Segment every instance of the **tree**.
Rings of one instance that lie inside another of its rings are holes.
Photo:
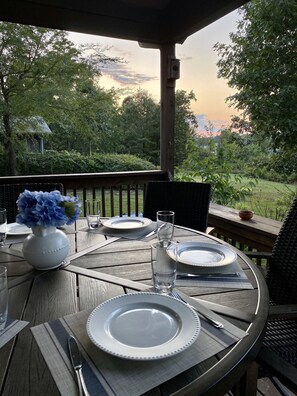
[[[62,119],[76,131],[90,134],[93,121],[98,111],[98,91],[94,102],[92,98],[92,92],[96,91],[95,85],[95,77],[100,75],[100,62],[113,61],[92,49],[91,55],[85,56],[86,48],[77,49],[72,42],[68,40],[66,32],[49,29],[0,22],[0,130],[4,147],[8,155],[8,174],[15,175],[17,171],[16,158],[16,152],[19,146],[19,132],[23,133],[33,128],[38,128],[38,123],[34,122],[36,116],[44,118],[48,124]],[[84,115],[88,109],[88,118]]]
[[[71,98],[69,98],[67,106],[69,109],[68,114],[64,114],[49,125],[53,133],[49,137],[47,146],[55,150],[73,150],[90,155],[95,152],[115,152],[118,144],[115,123],[118,116],[116,104],[116,93],[112,90],[108,91],[102,88],[91,85],[87,91],[80,95],[80,90]]]
[[[197,120],[195,115],[191,109],[191,102],[197,100],[193,91],[188,93],[183,90],[176,90],[176,103],[175,126],[175,166],[180,166],[187,156],[186,147],[188,140],[194,138],[195,130],[198,126]]]
[[[120,109],[120,127],[122,139],[122,146],[126,152],[140,156],[158,165],[160,164],[160,107],[146,91],[138,90],[136,93],[125,98]],[[186,157],[186,146],[188,139],[193,138],[195,129],[198,126],[196,118],[191,109],[191,101],[196,99],[192,90],[189,94],[183,90],[176,90],[176,97],[175,134],[175,166],[179,166]]]
[[[275,149],[280,148],[285,150],[293,148],[297,151],[297,141],[296,137],[297,127],[297,6],[296,0],[252,0],[242,7],[242,17],[237,26],[237,32],[230,34],[231,44],[216,44],[215,48],[220,58],[218,62],[219,76],[227,80],[230,87],[234,88],[238,91],[228,98],[229,103],[243,112],[243,117],[249,120],[253,133],[271,139],[271,147]]]
[[[160,108],[147,91],[139,90],[136,93],[125,98],[120,109],[120,117],[121,143],[122,149],[127,153],[137,155],[140,157],[156,164],[160,163],[159,157],[160,133]]]

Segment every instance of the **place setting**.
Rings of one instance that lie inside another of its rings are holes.
[[[23,224],[19,224],[15,222],[11,223],[7,223],[6,208],[0,208],[0,243],[2,247],[9,246],[13,244],[19,243],[23,242],[27,235],[33,232],[30,228]]]
[[[147,218],[139,216],[116,216],[109,218],[105,218],[101,217],[101,200],[86,200],[86,214],[87,226],[80,231],[83,231],[101,234],[107,237],[116,237],[120,238],[146,240],[148,241],[154,237],[157,232],[157,223]]]
[[[176,251],[169,249],[167,253],[177,262],[175,286],[194,286],[249,289],[253,289],[253,286],[239,264],[236,252],[228,246],[214,242],[178,242],[176,245]],[[157,221],[157,235],[159,243],[167,243],[166,241],[172,241],[174,236],[174,212],[170,211],[159,211],[156,213]]]
[[[166,224],[165,219],[157,217],[158,229],[158,242],[151,244],[151,261],[153,288],[140,292],[133,292],[116,296],[103,302],[93,309],[65,316],[59,319],[35,326],[31,330],[55,381],[62,395],[74,394],[78,387],[84,394],[97,395],[99,391],[101,395],[136,396],[142,394],[222,351],[248,334],[205,307],[200,310],[183,301],[175,286],[177,270],[178,243],[172,241],[174,222]],[[219,322],[220,326],[214,324]]]
[[[248,334],[237,328],[237,334],[226,327],[219,330],[200,317],[193,309],[174,297],[160,293],[148,292],[141,292],[117,296],[100,304],[93,310],[82,311],[32,328],[33,334],[56,383],[62,395],[74,394],[78,386],[75,374],[75,367],[72,363],[69,347],[70,336],[74,336],[80,353],[83,377],[89,395],[106,394],[116,394],[120,396],[139,395],[155,387],[214,355],[236,342]]]
[[[0,208],[0,248],[8,248],[12,245],[22,243],[28,235],[32,233],[32,229],[23,224],[19,224],[15,222],[11,223],[7,223],[7,214],[5,208]],[[1,251],[6,252],[4,249]]]
[[[214,287],[235,288],[252,289],[253,287],[238,262],[237,254],[234,250],[227,246],[216,243],[192,242],[178,243],[177,250],[177,269],[176,286],[195,286]]]

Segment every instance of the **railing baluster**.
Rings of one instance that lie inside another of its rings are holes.
[[[129,183],[127,186],[127,213],[130,217],[131,213],[131,187]]]
[[[115,216],[114,200],[114,193],[112,185],[110,188],[110,201],[111,213],[111,217]]]
[[[101,203],[102,217],[106,217],[107,216],[106,213],[106,201],[105,192],[105,188],[103,185],[101,188]]]
[[[85,188],[83,188],[83,204],[82,202],[83,208],[83,215],[85,218],[86,214],[86,207],[85,203],[87,198],[87,189]]]
[[[137,217],[139,214],[139,186],[138,184],[135,184],[134,194],[135,200],[134,198],[135,206],[135,213]]]
[[[123,214],[123,188],[121,184],[119,187],[119,215],[122,216]]]

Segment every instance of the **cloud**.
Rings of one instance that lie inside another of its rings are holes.
[[[157,79],[157,77],[142,73],[138,73],[131,68],[127,64],[121,63],[116,63],[114,64],[107,65],[101,69],[102,74],[108,76],[118,83],[122,85],[126,85],[135,86],[140,85],[146,82],[152,81]]]

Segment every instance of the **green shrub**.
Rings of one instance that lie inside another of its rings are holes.
[[[57,174],[82,173],[113,172],[147,170],[156,169],[155,165],[149,162],[132,155],[128,155],[124,154],[120,155],[114,154],[95,154],[91,156],[87,156],[76,152],[61,151],[63,152],[51,151],[47,151],[42,154],[40,153],[29,153],[17,159],[19,175]]]

